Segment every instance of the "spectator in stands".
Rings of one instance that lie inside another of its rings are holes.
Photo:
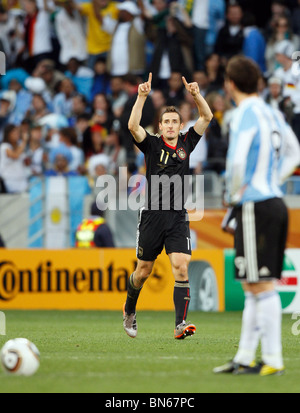
[[[108,72],[113,76],[123,76],[128,74],[143,75],[145,71],[146,63],[145,47],[146,41],[144,30],[144,22],[140,16],[141,12],[137,4],[130,0],[126,0],[118,4],[119,14],[119,18],[115,25],[112,35],[112,41],[111,48],[108,54],[107,63]]]
[[[79,61],[84,61],[87,59],[86,42],[86,38],[82,19],[78,10],[73,7],[72,0],[59,0],[57,3],[60,7],[54,17],[54,24],[57,37],[60,46],[59,59],[59,63],[63,66],[67,65],[71,58],[75,58]]]
[[[174,15],[175,11],[169,6],[167,0],[153,0],[153,5],[156,10],[156,14],[151,15],[147,14],[144,17],[148,20],[148,24],[151,28],[154,45],[153,57],[152,58],[149,70],[153,75],[153,81],[152,79],[153,88],[166,88],[168,79],[170,78],[171,72],[181,72],[184,76],[190,77],[184,57],[182,49],[182,43],[184,38],[188,35],[188,31],[190,28],[185,26],[185,20],[181,21]],[[176,6],[176,2],[174,2],[174,6]]]
[[[290,18],[290,11],[287,7],[286,2],[285,0],[273,0],[271,4],[271,16],[268,22],[266,22],[265,27],[265,34],[267,39],[269,39],[275,31],[277,22],[279,18],[283,17]]]
[[[49,113],[38,121],[39,124],[43,126],[44,134],[45,138],[44,139],[44,146],[47,153],[53,148],[57,147],[60,141],[59,130],[64,127],[68,127],[68,120],[62,115],[51,113]]]
[[[76,4],[76,6],[82,15],[86,17],[87,25],[87,32],[86,37],[88,57],[88,67],[93,69],[96,61],[100,56],[106,58],[111,46],[111,41],[112,37],[111,32],[111,22],[118,19],[118,11],[116,2],[107,0],[93,0],[87,3],[83,2]]]
[[[0,176],[2,177],[7,193],[20,193],[26,191],[28,187],[28,181],[27,168],[24,162],[26,157],[26,147],[28,142],[29,136],[27,133],[20,136],[20,127],[10,124],[5,127],[4,132],[3,141],[0,146]]]
[[[20,128],[21,137],[24,134],[28,134],[30,137],[30,129],[33,125],[30,120],[31,119],[25,118],[21,121]]]
[[[92,124],[97,124],[102,126],[108,131],[110,130],[113,124],[114,118],[109,98],[104,94],[102,93],[98,93],[100,94],[95,95],[93,102],[92,111],[92,116],[91,120]]]
[[[105,94],[110,96],[111,92],[111,81],[110,76],[107,70],[106,58],[101,57],[96,60],[96,61],[94,65],[94,75],[91,89],[89,99],[89,101],[93,101],[94,98],[96,94],[101,93]]]
[[[188,77],[195,69],[194,38],[193,27],[193,23],[190,15],[187,10],[187,5],[184,6],[180,1],[174,1],[170,3],[170,18],[168,19],[169,31],[176,33],[179,42],[184,64],[183,68],[181,70],[185,72]]]
[[[8,20],[8,16],[7,11],[3,6],[1,3],[0,8],[0,50],[4,51],[7,54],[10,48],[10,43],[8,38],[9,36]]]
[[[78,227],[76,233],[76,248],[88,248],[99,247],[97,248],[109,247],[111,248],[115,246],[112,233],[104,217],[104,210],[98,208],[97,204],[95,201],[91,206],[91,216],[83,220],[81,224]]]
[[[106,174],[109,167],[109,164],[110,160],[108,155],[104,153],[100,153],[102,154],[96,154],[91,157],[90,158],[88,164],[88,172],[90,177],[94,179],[95,179],[99,176],[105,175]]]
[[[282,84],[283,84],[282,80],[274,76],[272,76],[272,77],[268,79],[268,92],[265,98],[265,101],[271,105],[274,109],[280,110],[281,108],[282,102],[284,99],[282,95]]]
[[[60,145],[50,150],[49,157],[50,167],[45,172],[45,176],[49,177],[60,176],[68,177],[71,176],[76,176],[79,174],[75,171],[72,171],[68,168],[72,161],[72,153],[70,149],[64,144],[60,144]]]
[[[98,124],[94,124],[86,129],[83,135],[83,140],[82,145],[86,160],[88,160],[91,156],[103,153],[104,145],[105,140],[107,135],[107,130],[103,126]]]
[[[222,132],[222,126],[224,114],[226,110],[226,105],[224,97],[220,93],[216,92],[212,92],[206,96],[206,100],[211,109],[214,116],[208,127],[206,131],[207,153],[207,161],[205,162],[204,169],[217,172],[219,174],[223,173],[225,169],[225,164],[228,144],[227,140],[223,137]]]
[[[72,58],[67,62],[65,74],[72,81],[77,92],[82,94],[86,97],[89,102],[90,100],[94,77],[94,71],[90,68],[86,66],[80,61],[76,58]]]
[[[188,132],[189,128],[194,126],[196,122],[195,116],[194,116],[191,103],[187,101],[183,100],[178,107],[179,109],[181,114],[183,127],[182,126],[181,132],[184,133]]]
[[[72,105],[73,101],[72,100],[76,93],[75,87],[72,81],[68,78],[64,78],[57,86],[58,93],[54,96],[53,101],[53,113],[64,115],[66,118],[70,118],[72,113]]]
[[[154,109],[155,114],[154,115],[153,121],[149,130],[149,133],[153,133],[154,134],[159,133],[159,122],[162,108],[166,107],[166,97],[162,90],[160,89],[152,89],[150,95],[153,103]],[[140,151],[138,151],[139,156],[143,156],[143,153]],[[136,146],[135,149],[136,151]]]
[[[292,123],[293,113],[293,106],[290,100],[283,97],[283,81],[279,78],[273,76],[268,79],[268,91],[265,97],[265,101],[271,105],[275,109],[282,111],[287,121],[290,125]]]
[[[194,47],[195,65],[195,70],[202,70],[204,67],[204,63],[206,55],[206,37],[208,32],[209,26],[209,0],[194,0],[191,15],[193,26]]]
[[[194,71],[193,74],[193,81],[198,83],[201,95],[202,95],[204,98],[209,91],[209,88],[210,84],[208,76],[205,70],[200,70],[202,71]]]
[[[76,123],[78,119],[81,115],[86,115],[90,118],[90,110],[87,99],[84,95],[77,93],[71,98],[71,113],[68,120],[69,122],[69,126],[74,127],[75,127]]]
[[[124,89],[124,84],[123,77],[119,76],[114,76],[116,77],[111,77],[110,84],[110,93],[108,96],[113,114],[115,118],[119,118],[121,115],[125,104],[128,98],[128,96]]]
[[[278,19],[279,18],[283,16],[289,18],[290,16],[290,10],[288,9],[286,0],[273,0],[271,4],[271,12],[272,18]]]
[[[50,23],[50,10],[48,7],[47,0],[43,0],[43,8],[39,8],[36,0],[24,0],[22,4],[26,13],[25,22],[25,52],[23,56],[27,70],[30,74],[32,72],[38,62],[46,58],[51,58],[52,49]]]
[[[229,3],[226,14],[226,20],[225,24],[219,31],[215,46],[214,52],[218,54],[222,59],[224,65],[228,59],[234,55],[238,54],[242,52],[243,44],[243,30],[241,22],[242,22],[243,13],[242,9],[238,3]]]
[[[166,97],[162,90],[160,89],[152,89],[151,94],[152,101],[154,106],[154,109],[157,111],[162,108],[162,107],[167,105],[167,102]]]
[[[25,117],[31,121],[32,123],[36,123],[45,116],[50,113],[47,107],[47,104],[43,96],[40,94],[35,93],[32,97],[31,107],[30,108],[27,112]]]
[[[298,2],[297,9],[296,7],[293,11],[292,18],[292,23],[293,33],[299,36],[300,36],[300,0],[298,0]]]
[[[36,94],[41,95],[45,102],[48,110],[51,111],[53,110],[53,99],[50,92],[47,87],[46,83],[42,78],[33,76],[28,76],[30,77],[27,77],[24,83],[27,90],[27,91],[33,95]]]
[[[77,135],[77,139],[80,145],[80,146],[84,147],[83,146],[84,135],[89,128],[90,124],[90,116],[88,113],[84,113],[77,116],[76,119],[74,127],[75,127]]]
[[[263,35],[256,25],[256,20],[254,14],[247,12],[243,14],[242,25],[244,29],[243,33],[244,37],[243,48],[243,52],[244,56],[248,57],[255,61],[263,74],[266,70],[265,55],[266,43]]]
[[[84,162],[85,164],[84,154],[83,150],[79,147],[77,139],[77,134],[75,129],[71,127],[61,128],[59,132],[60,138],[60,142],[67,146],[71,152],[72,159],[69,163],[68,167],[70,171],[75,171],[79,173],[84,172]]]
[[[263,99],[265,99],[268,92],[267,83],[267,77],[262,74],[261,75],[258,80],[258,95]]]
[[[24,17],[22,11],[15,8],[11,10],[10,4],[7,4],[6,8],[4,8],[3,4],[0,4],[0,50],[4,51],[6,58],[6,70],[14,67],[18,63],[18,59],[20,54],[24,48],[24,23],[23,19]]]
[[[182,74],[179,72],[171,72],[170,78],[168,80],[167,84],[168,86],[165,93],[166,97],[166,105],[171,106],[179,106],[184,99],[185,92],[184,94],[184,92],[185,88],[182,81]]]
[[[224,67],[222,63],[219,55],[215,53],[212,54],[206,57],[205,64],[205,71],[207,75],[209,84],[209,91],[213,91],[217,90],[217,91],[223,88],[224,80]]]
[[[50,59],[43,59],[37,64],[32,74],[32,78],[42,78],[45,84],[45,88],[52,98],[57,93],[56,89],[57,85],[60,81],[64,79],[64,74],[60,71],[56,69],[54,60]]]
[[[87,167],[89,180],[91,188],[92,188],[96,189],[95,185],[98,177],[105,175],[108,173],[109,164],[110,160],[107,154],[101,153],[102,154],[97,154],[90,157],[88,161]]]
[[[293,62],[292,57],[291,59],[294,50],[294,46],[289,40],[284,40],[278,44],[275,50],[276,58],[279,63],[282,66],[274,72],[274,75],[282,80],[283,84],[283,97],[291,102],[293,107],[293,115],[291,125],[297,137],[300,142],[300,85],[299,66],[298,62]]]
[[[3,137],[3,133],[5,126],[9,123],[9,119],[15,107],[16,101],[16,93],[13,91],[5,91],[1,93],[0,98],[0,142],[2,141]]]
[[[12,112],[9,117],[9,122],[16,125],[20,125],[30,107],[32,99],[32,94],[22,86],[22,84],[16,79],[11,79],[9,86],[9,90],[16,92],[16,99],[15,106]]]
[[[25,87],[25,81],[29,76],[29,75],[23,68],[19,67],[17,67],[10,69],[6,70],[6,72],[5,76],[0,76],[0,89],[6,90],[9,88],[10,80],[15,79],[21,83],[22,87]]]
[[[266,60],[267,72],[269,76],[273,75],[275,70],[279,67],[279,63],[276,58],[276,48],[278,44],[284,40],[288,40],[292,42],[294,50],[299,50],[299,37],[293,34],[292,29],[290,25],[289,20],[287,17],[282,16],[277,18],[274,29],[270,37],[268,38],[265,55]]]
[[[136,162],[129,161],[126,168],[127,176],[122,178],[122,183],[126,183],[126,187],[120,187],[120,192],[127,193],[127,196],[133,193],[135,197],[140,196],[145,197],[145,193],[147,182],[145,174],[145,167],[144,156],[143,159],[143,165],[141,166]]]
[[[209,27],[207,32],[205,41],[206,47],[206,55],[209,55],[214,52],[215,44],[217,39],[218,33],[222,26],[224,26],[225,21],[225,17],[226,5],[224,0],[209,0]]]
[[[30,128],[30,135],[28,144],[28,148],[26,152],[26,158],[25,163],[28,167],[29,171],[29,176],[39,176],[43,174],[45,157],[45,153],[42,142],[43,138],[43,129],[41,125],[35,124]]]
[[[119,130],[120,132],[120,126],[119,121],[115,121],[105,140],[104,152],[109,158],[109,165],[107,169],[110,174],[117,176],[120,168],[126,166],[127,157],[125,148],[121,146],[120,141]]]

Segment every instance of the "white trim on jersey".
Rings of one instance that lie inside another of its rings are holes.
[[[247,281],[251,283],[259,281],[258,270],[257,255],[256,236],[255,219],[254,202],[245,202],[242,207],[242,217],[243,233],[244,251],[246,271],[246,275]]]
[[[136,235],[136,252],[137,258],[139,254],[138,253],[139,246],[140,230],[140,225],[142,217],[142,213],[145,209],[144,205],[143,207],[140,208],[138,217],[138,221]]]

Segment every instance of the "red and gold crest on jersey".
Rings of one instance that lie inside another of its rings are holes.
[[[185,160],[187,156],[187,155],[184,149],[182,147],[177,149],[176,148],[176,152],[178,156],[181,160]]]

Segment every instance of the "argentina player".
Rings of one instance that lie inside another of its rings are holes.
[[[300,148],[297,138],[281,114],[270,107],[257,95],[257,85],[260,74],[256,65],[250,60],[242,56],[236,56],[229,60],[226,70],[225,85],[237,106],[231,125],[230,138],[226,166],[226,196],[228,205],[235,208],[237,226],[235,232],[236,266],[236,279],[242,282],[245,295],[245,300],[239,349],[232,361],[214,369],[215,373],[232,373],[236,374],[255,373],[262,375],[281,374],[284,370],[281,339],[281,303],[280,298],[274,287],[274,279],[281,279],[281,275],[288,228],[288,212],[282,197],[281,185],[300,163]],[[255,355],[259,343],[261,341],[262,363],[255,363]]]

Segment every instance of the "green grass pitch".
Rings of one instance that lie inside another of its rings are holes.
[[[271,376],[267,377],[249,376],[216,375],[212,373],[213,367],[222,364],[231,358],[236,352],[239,340],[241,321],[241,312],[213,313],[190,312],[189,319],[197,325],[196,334],[183,340],[173,339],[174,317],[173,312],[138,312],[138,335],[136,339],[129,338],[123,330],[121,312],[109,311],[17,311],[5,311],[6,319],[6,336],[0,336],[0,347],[10,338],[25,337],[37,344],[41,354],[41,364],[37,373],[31,377],[10,376],[0,371],[0,393],[174,393],[183,395],[189,393],[272,393],[298,393],[300,388],[299,381],[300,362],[299,349],[299,336],[292,334],[292,327],[295,322],[290,315],[283,315],[283,347],[286,370],[286,374],[279,377]]]

